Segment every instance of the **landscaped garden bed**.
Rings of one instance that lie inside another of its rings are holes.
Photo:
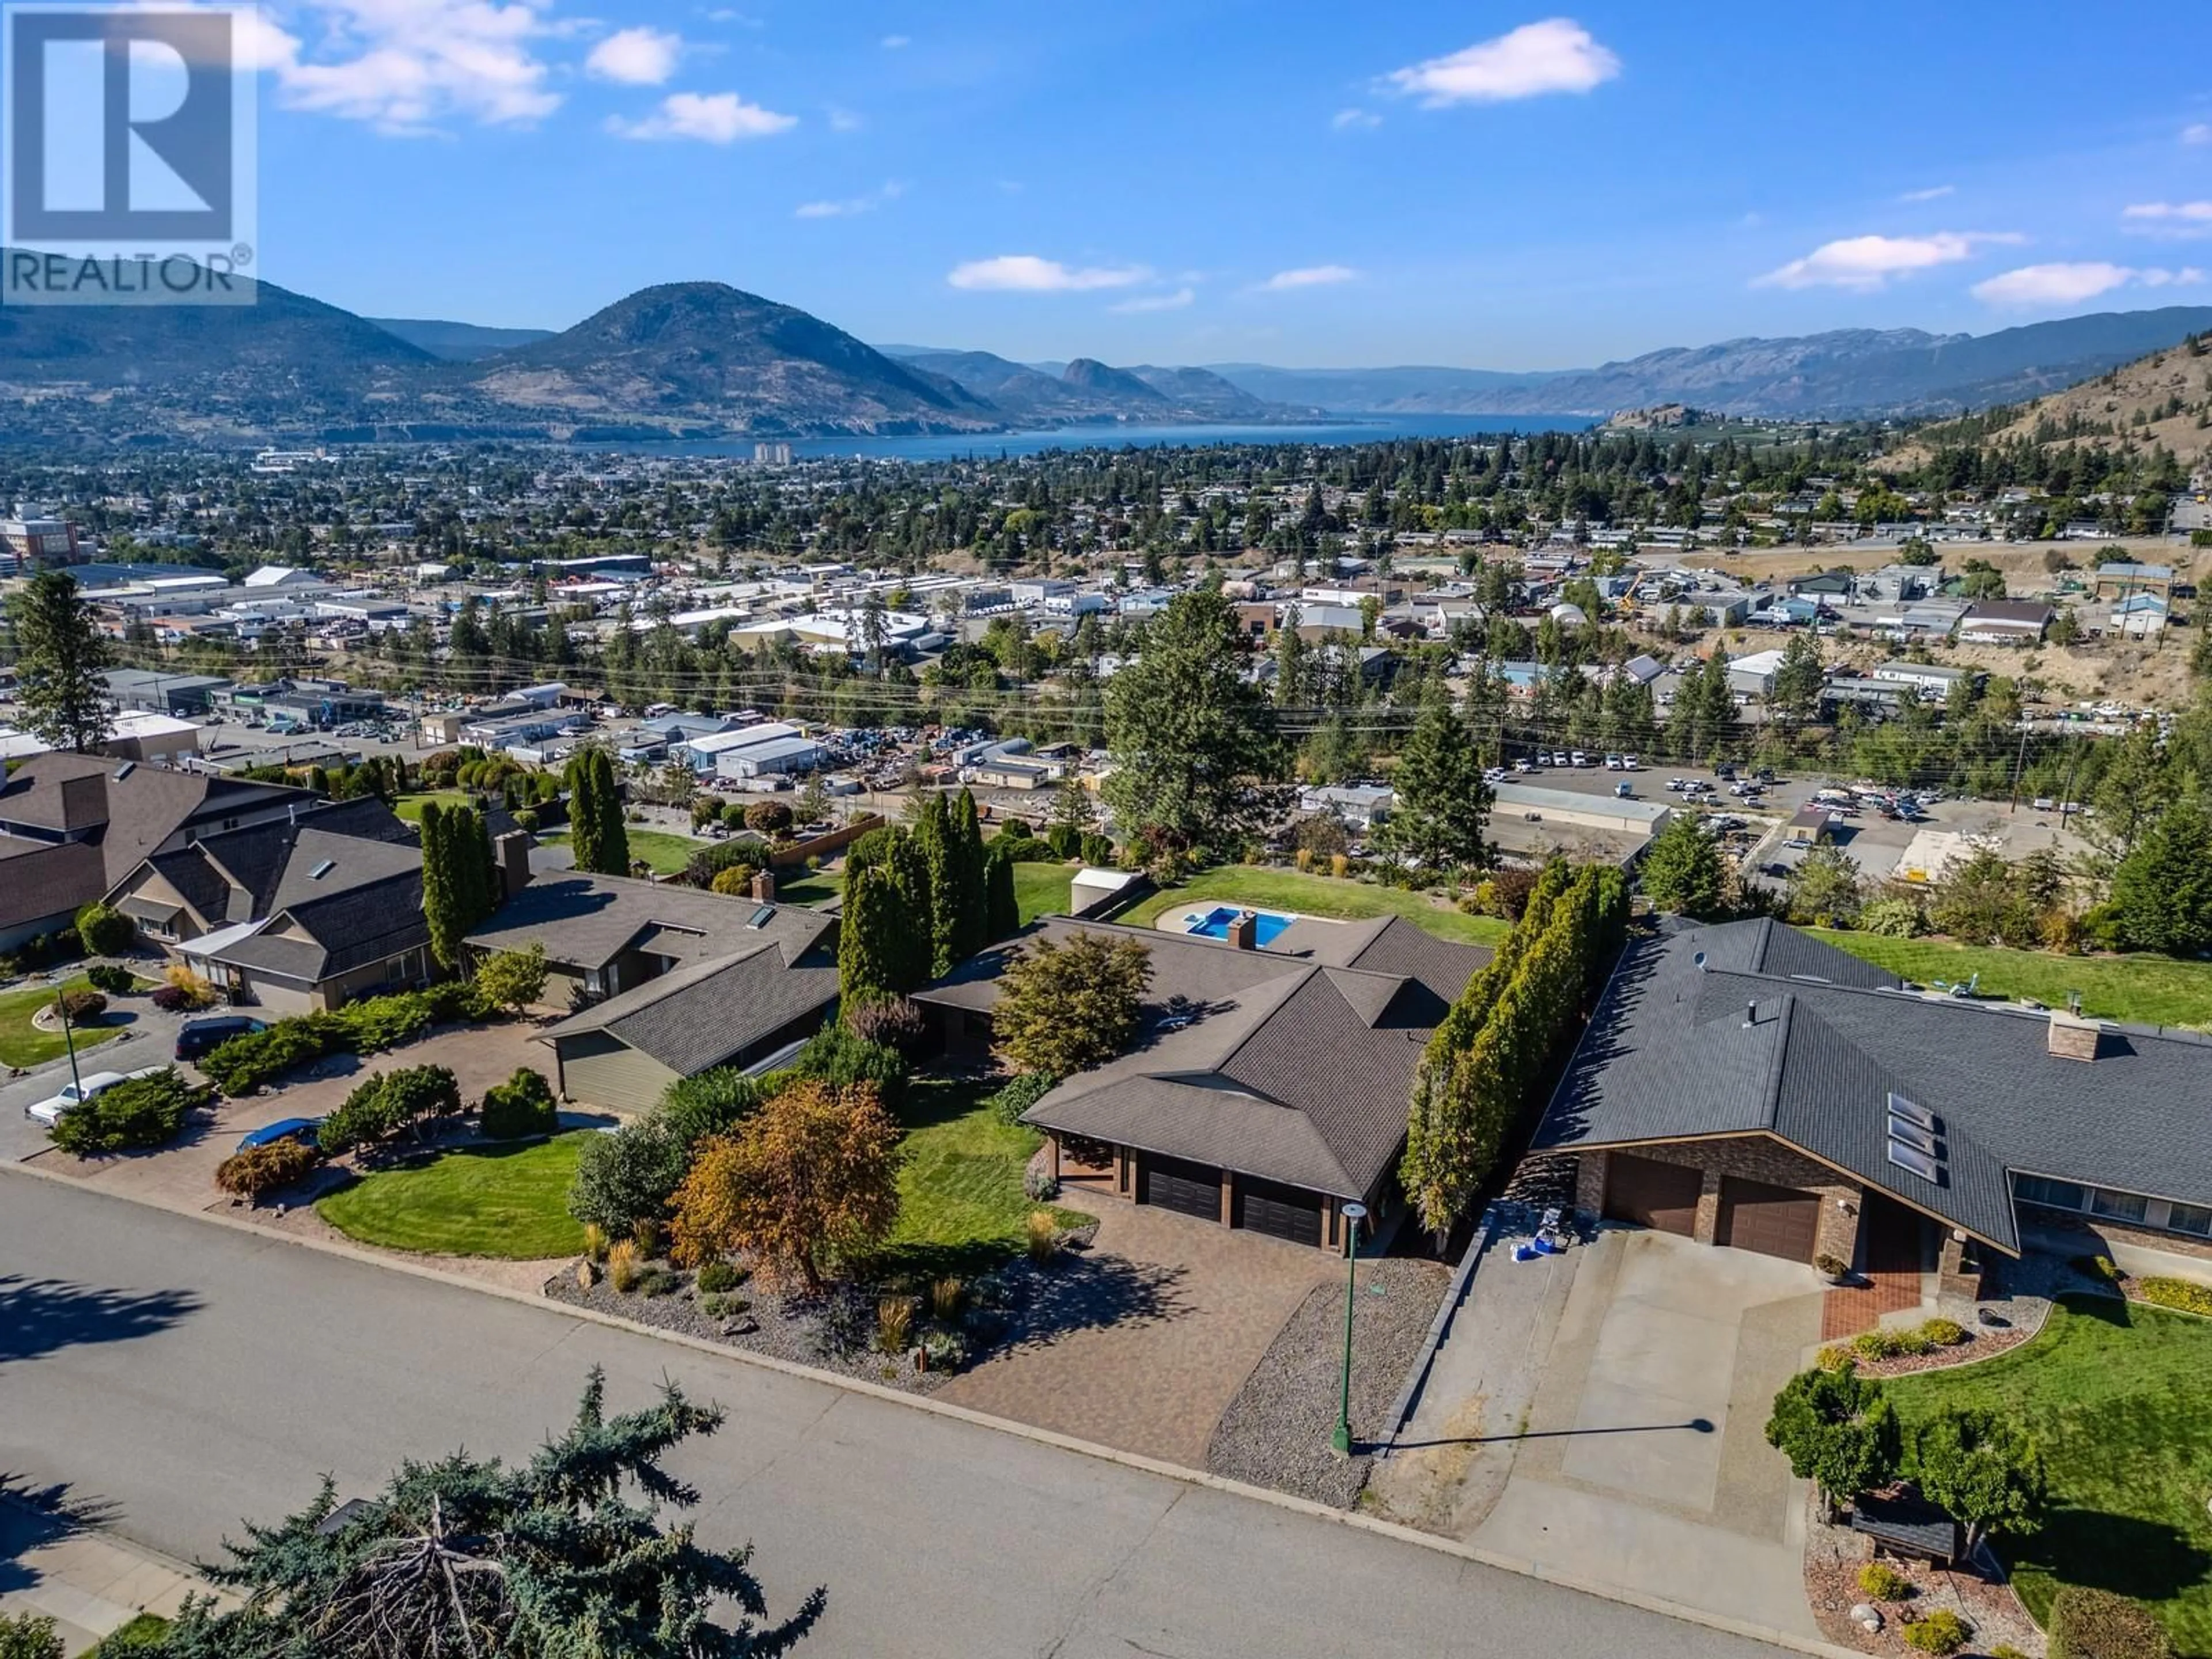
[[[1911,1625],[1947,1614],[1957,1619],[1969,1633],[1960,1651],[1976,1656],[2009,1651],[2026,1659],[2045,1653],[2045,1638],[2011,1586],[2002,1578],[1881,1555],[1868,1535],[1826,1522],[1816,1498],[1808,1522],[1805,1578],[1807,1598],[1823,1635],[1830,1641],[1860,1652],[1905,1659],[1929,1650],[1916,1647],[1905,1634]],[[1879,1620],[1875,1630],[1852,1616],[1853,1609],[1870,1609]]]

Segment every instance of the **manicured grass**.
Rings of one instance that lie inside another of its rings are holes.
[[[1024,1247],[1027,1217],[1039,1206],[1024,1195],[1024,1167],[1042,1140],[1036,1130],[1000,1122],[983,1103],[994,1085],[918,1078],[909,1088],[901,1113],[906,1161],[900,1174],[901,1214],[881,1263],[889,1272],[932,1276],[981,1273]],[[1064,1226],[1086,1218],[1071,1211],[1054,1210]]]
[[[392,809],[396,816],[407,822],[419,823],[425,805],[436,804],[442,808],[469,805],[474,799],[469,793],[457,789],[451,789],[399,796],[394,802]]]
[[[1130,926],[1151,926],[1164,914],[1232,903],[1339,920],[1365,920],[1391,915],[1401,916],[1442,939],[1470,945],[1494,945],[1507,934],[1509,925],[1494,918],[1469,915],[1446,907],[1423,893],[1295,872],[1242,866],[1224,866],[1200,872],[1176,888],[1152,896],[1117,919]]]
[[[1047,914],[1065,915],[1069,906],[1071,888],[1077,866],[1068,864],[1019,862],[1014,866],[1014,882],[1021,921],[1024,925]]]
[[[694,856],[714,843],[632,825],[627,827],[627,839],[632,860],[643,860],[657,874],[668,875],[681,872]],[[569,830],[559,830],[541,834],[539,841],[549,843],[565,843],[569,838]]]
[[[151,1647],[161,1639],[170,1628],[170,1621],[155,1615],[141,1613],[118,1628],[91,1650],[88,1659],[124,1659],[124,1656]]]
[[[61,991],[92,989],[89,981],[79,975],[59,986],[41,986],[0,995],[0,1065],[28,1068],[59,1058],[68,1051],[64,1038],[58,1028],[50,1032],[33,1026],[33,1015],[52,1003]],[[122,1034],[120,1026],[75,1027],[75,1046],[79,1053]]]
[[[779,902],[817,908],[841,896],[842,890],[842,875],[828,872],[808,872],[802,868],[787,877],[779,872],[777,890]]]
[[[1823,941],[1919,983],[1965,981],[1979,974],[1977,995],[2031,999],[2063,1008],[2070,993],[2080,992],[2087,1015],[2146,1024],[2212,1028],[2212,963],[2188,962],[2155,955],[2063,957],[2039,951],[1960,945],[1941,940],[1891,939],[1856,932],[1809,930]]]
[[[450,1151],[424,1164],[379,1171],[317,1202],[318,1213],[347,1236],[365,1243],[414,1252],[531,1260],[574,1254],[583,1247],[582,1228],[567,1212],[565,1197],[579,1161],[586,1130],[526,1146]]]
[[[2064,1297],[2035,1340],[1990,1362],[1891,1380],[1885,1389],[1907,1426],[1946,1407],[1988,1407],[2025,1424],[2041,1443],[2049,1476],[2050,1509],[2039,1532],[2002,1546],[2029,1611],[2043,1620],[2058,1588],[2070,1584],[2105,1589],[2151,1603],[2185,1654],[2212,1654],[2212,1521],[2205,1504],[2212,1488],[2212,1413],[2205,1410],[2206,1379],[2212,1375],[2212,1322],[2097,1295]]]

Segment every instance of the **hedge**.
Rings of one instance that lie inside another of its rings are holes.
[[[238,1097],[299,1066],[334,1053],[376,1053],[411,1041],[441,1023],[483,1018],[484,1011],[469,981],[448,981],[421,992],[406,992],[365,1000],[336,1011],[319,1011],[278,1020],[261,1032],[243,1034],[218,1046],[200,1061],[200,1068],[225,1095]]]
[[[2171,1638],[2150,1610],[2141,1603],[2103,1589],[2069,1585],[2060,1589],[2051,1603],[2048,1628],[2048,1659],[2172,1659],[2174,1650]]]
[[[52,1142],[69,1154],[82,1157],[165,1145],[180,1133],[187,1112],[208,1103],[211,1091],[188,1082],[172,1066],[156,1073],[116,1084],[88,1102],[64,1109],[52,1133]]]
[[[997,1120],[1012,1125],[1058,1084],[1058,1079],[1045,1073],[1029,1073],[1015,1076],[992,1094],[984,1103]]]

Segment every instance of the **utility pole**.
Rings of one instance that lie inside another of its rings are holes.
[[[55,1007],[61,1022],[71,1074],[73,1092],[80,1101],[82,1096],[82,1089],[74,1044],[72,1030],[66,1002],[67,990],[64,988],[58,990]]]
[[[2025,752],[2027,743],[2028,731],[2024,724],[2021,730],[2008,805],[2008,813],[2016,811],[2021,778],[2024,767]]]

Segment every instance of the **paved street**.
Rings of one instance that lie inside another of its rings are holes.
[[[376,1483],[395,1459],[453,1448],[520,1455],[567,1415],[588,1364],[605,1364],[617,1407],[642,1401],[664,1372],[730,1408],[730,1425],[678,1466],[706,1494],[702,1530],[710,1540],[756,1539],[757,1567],[779,1607],[823,1582],[831,1609],[810,1656],[1174,1656],[1425,1655],[1511,1650],[1657,1659],[1749,1659],[1773,1650],[1328,1522],[566,1317],[0,1170],[0,1471],[29,1483],[69,1482],[76,1498],[112,1503],[125,1537],[181,1556],[209,1556],[240,1516],[270,1517],[308,1498],[322,1469],[351,1493]]]

